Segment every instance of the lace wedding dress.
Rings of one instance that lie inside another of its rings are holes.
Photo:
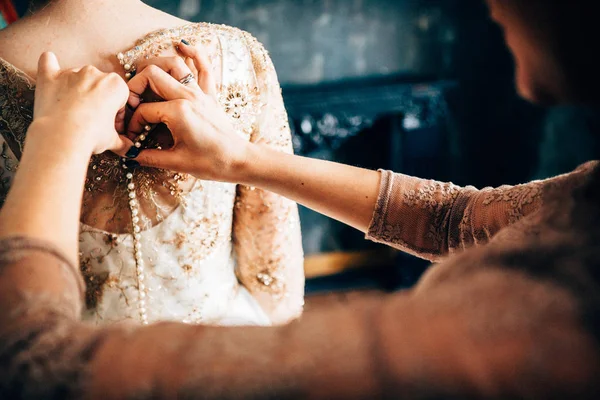
[[[100,325],[131,319],[142,323],[165,320],[224,325],[267,325],[289,320],[299,315],[303,306],[304,277],[300,230],[296,204],[279,196],[250,187],[197,180],[189,176],[148,168],[125,169],[120,159],[111,153],[93,157],[88,170],[81,221],[80,246],[81,271],[86,283],[86,310],[83,318]],[[219,101],[239,133],[249,140],[287,152],[292,152],[290,131],[275,71],[267,52],[252,36],[234,28],[201,23],[151,33],[139,41],[135,47],[116,56],[130,77],[140,62],[155,56],[175,54],[174,44],[182,39],[207,49],[219,86]],[[22,152],[26,131],[32,119],[34,86],[31,79],[5,60],[0,59],[0,201],[4,200]],[[152,131],[143,142],[145,146],[157,148],[164,144]]]

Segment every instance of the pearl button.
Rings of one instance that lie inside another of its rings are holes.
[[[131,199],[135,199],[136,197],[136,196],[135,192],[131,192],[130,191],[129,196]]]
[[[134,216],[132,220],[133,223],[137,224],[139,221],[139,217],[135,216]]]
[[[143,141],[147,138],[146,137],[143,133],[142,135],[140,135],[138,139],[141,141]]]
[[[124,67],[125,70],[128,71],[131,69],[131,65],[129,64],[125,64]]]
[[[152,129],[151,125],[145,125],[144,129],[147,131],[150,131]]]
[[[126,177],[128,178],[126,179],[131,179],[133,178],[133,174],[131,173],[127,173]]]
[[[135,142],[134,145],[136,148],[140,148],[141,147],[141,143],[139,142]]]
[[[135,187],[136,186],[132,183],[129,183],[128,185],[128,189],[133,190]]]

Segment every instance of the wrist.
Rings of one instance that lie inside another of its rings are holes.
[[[80,134],[87,128],[75,121],[65,119],[46,117],[34,119],[27,132],[26,139],[26,146],[30,148],[42,148],[46,150],[55,149],[66,157],[72,156],[77,157],[90,158],[93,152],[93,143],[87,140],[87,135]]]
[[[227,180],[233,182],[248,185],[253,185],[252,178],[255,174],[253,171],[260,157],[260,150],[258,145],[250,142],[244,142],[244,144],[240,150],[231,162],[227,171]]]

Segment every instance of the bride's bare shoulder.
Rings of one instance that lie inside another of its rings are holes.
[[[10,25],[0,31],[0,57],[12,63],[18,63],[18,61],[26,56],[28,46],[23,47],[21,44],[30,42],[35,36],[35,29],[28,29],[26,24],[18,21]]]

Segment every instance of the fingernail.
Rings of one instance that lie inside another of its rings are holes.
[[[190,44],[187,40],[183,39],[181,39],[181,42],[185,45],[189,46]]]
[[[129,149],[125,155],[125,157],[130,158],[128,159],[134,158],[138,156],[141,150],[138,146],[137,148],[135,145]]]
[[[124,170],[125,169],[134,169],[140,166],[139,162],[138,162],[134,160],[128,160],[123,163]]]

